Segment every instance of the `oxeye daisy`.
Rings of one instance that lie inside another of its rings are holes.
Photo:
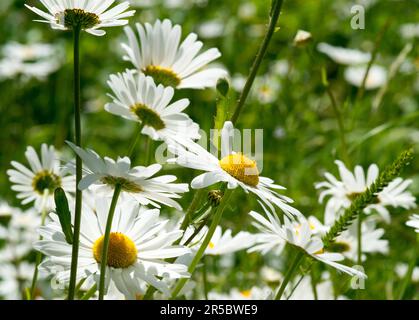
[[[286,189],[274,183],[274,181],[266,177],[260,176],[256,162],[241,153],[237,153],[232,150],[232,146],[231,139],[234,135],[234,128],[232,122],[226,121],[221,133],[221,160],[197,144],[192,145],[187,149],[179,147],[168,147],[176,156],[174,159],[170,159],[169,162],[177,164],[181,166],[204,171],[206,172],[194,178],[190,186],[195,189],[200,189],[205,188],[219,182],[226,182],[228,189],[234,189],[240,186],[246,193],[250,192],[258,196],[263,202],[269,206],[273,204],[277,206],[287,214],[291,216],[298,216],[302,214],[287,203],[294,202],[289,198],[277,193],[274,189]]]
[[[185,88],[200,89],[208,87],[214,87],[218,79],[226,76],[226,72],[219,68],[202,69],[209,63],[220,57],[221,55],[218,49],[212,48],[200,54],[199,53],[204,44],[197,40],[197,35],[193,33],[189,34],[184,41],[180,43],[182,30],[180,25],[172,25],[171,21],[166,19],[162,22],[158,19],[153,26],[147,23],[144,26],[138,23],[136,25],[139,41],[132,28],[126,26],[125,30],[129,43],[122,45],[126,53],[125,60],[131,61],[138,71],[152,77],[156,83],[181,89]]]
[[[317,189],[323,189],[320,194],[319,201],[322,202],[324,198],[329,196],[326,206],[325,217],[325,224],[330,225],[335,221],[342,209],[348,208],[356,197],[367,190],[371,185],[379,176],[379,170],[376,164],[371,164],[366,175],[361,166],[356,166],[354,173],[350,172],[342,161],[336,161],[339,171],[341,181],[329,173],[324,173],[327,181],[314,184]],[[370,205],[364,210],[368,215],[375,209],[386,222],[390,222],[390,215],[387,206],[398,207],[402,207],[406,209],[410,209],[416,206],[414,197],[406,190],[412,182],[409,180],[404,180],[400,178],[396,178],[385,188],[381,192],[377,194],[376,203]]]
[[[182,99],[175,102],[171,103],[174,95],[174,89],[170,87],[157,86],[151,77],[146,76],[143,74],[133,74],[133,72],[128,71],[122,74],[111,75],[108,84],[113,92],[113,102],[106,105],[105,109],[109,112],[132,121],[140,122],[143,126],[142,133],[147,135],[154,140],[162,140],[168,143],[179,143],[186,146],[189,142],[200,138],[199,131],[199,126],[190,119],[188,115],[182,112],[189,106],[189,99]]]
[[[396,178],[385,188],[377,195],[376,203],[370,205],[364,210],[368,214],[375,210],[383,218],[385,222],[390,223],[391,220],[390,213],[387,207],[402,208],[407,210],[411,209],[416,208],[416,199],[407,189],[411,184],[413,180],[405,180],[401,178]]]
[[[87,189],[91,185],[95,184],[95,191],[110,195],[112,190],[118,184],[121,188],[121,193],[122,200],[131,198],[143,205],[151,205],[158,208],[163,204],[181,210],[180,205],[172,198],[180,198],[179,193],[183,193],[188,191],[188,184],[173,183],[177,178],[172,175],[166,175],[152,178],[154,175],[161,170],[162,166],[158,164],[154,164],[147,167],[139,166],[131,168],[131,160],[127,157],[119,158],[115,161],[107,157],[101,158],[97,153],[90,149],[84,150],[69,142],[69,146],[79,155],[85,165],[83,178],[77,187],[81,190]],[[74,163],[69,163],[68,168],[74,171]]]
[[[232,230],[230,229],[223,230],[221,226],[217,226],[213,236],[211,239],[205,252],[206,255],[221,255],[228,254],[243,250],[248,248],[254,244],[255,240],[252,234],[247,232],[242,231],[236,234],[237,235],[232,235]],[[208,230],[205,226],[190,242],[190,249],[198,249]],[[193,236],[194,232],[193,228],[188,228],[185,232],[181,243],[184,243],[189,240],[191,236]]]
[[[127,1],[118,4],[111,8],[115,0],[40,0],[48,12],[46,12],[32,6],[26,5],[26,7],[44,19],[36,21],[50,24],[53,29],[66,30],[71,30],[76,26],[95,36],[102,36],[107,33],[101,29],[105,27],[122,26],[128,23],[127,18],[134,15],[135,10],[126,11],[129,7],[129,2]]]
[[[371,254],[375,253],[388,254],[389,250],[389,241],[381,238],[384,234],[384,229],[376,228],[375,220],[369,219],[362,224],[362,230],[361,245],[363,253],[362,260],[366,261],[366,254]],[[341,253],[345,257],[353,261],[357,261],[358,247],[358,236],[357,223],[354,223],[335,240],[330,246],[329,250],[335,252]]]
[[[148,284],[167,294],[169,293],[167,285],[163,279],[175,279],[189,276],[186,266],[179,264],[172,264],[163,260],[187,254],[190,250],[182,246],[172,245],[176,240],[182,237],[183,232],[178,229],[162,232],[168,222],[159,219],[159,210],[155,209],[149,210],[132,201],[121,201],[116,209],[110,235],[106,276],[107,285],[113,282],[118,290],[130,299],[136,299],[143,291],[144,285]],[[106,198],[96,198],[96,207],[94,211],[86,205],[83,209],[80,243],[79,261],[77,274],[79,279],[90,277],[98,281],[99,277],[105,226],[110,204],[110,200]],[[52,215],[52,222],[40,228],[40,233],[44,238],[35,244],[35,248],[45,254],[48,259],[39,267],[47,272],[53,266],[60,266],[64,269],[58,272],[56,276],[58,281],[68,282],[71,260],[71,245],[66,242],[57,217]]]
[[[257,237],[258,240],[259,250],[263,250],[266,254],[266,247],[261,246],[261,244],[269,244],[277,238],[276,242],[280,246],[282,246],[284,241],[289,244],[302,250],[308,255],[315,259],[352,276],[357,276],[362,278],[366,278],[365,274],[354,269],[336,262],[344,260],[343,254],[337,253],[325,252],[321,238],[313,232],[312,227],[307,219],[300,217],[298,221],[292,221],[285,216],[284,217],[284,224],[282,224],[279,218],[275,213],[271,213],[264,207],[265,213],[268,219],[253,210],[250,214],[255,220],[253,224],[262,234],[266,234],[270,236],[269,238]]]
[[[22,204],[28,204],[33,202],[36,209],[40,211],[47,211],[54,208],[53,194],[55,189],[59,187],[63,188],[68,193],[74,192],[75,180],[73,176],[66,176],[60,166],[57,154],[53,146],[48,146],[44,143],[41,147],[41,157],[39,158],[34,148],[29,146],[26,150],[25,156],[31,168],[29,168],[13,160],[11,164],[14,168],[7,171],[10,180],[13,184],[11,189],[18,192],[17,198],[22,199]]]

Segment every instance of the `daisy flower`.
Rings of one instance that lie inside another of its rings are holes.
[[[415,214],[411,216],[409,221],[405,223],[407,224],[406,225],[415,229],[415,232],[419,233],[419,215]]]
[[[221,226],[217,226],[213,236],[211,239],[205,252],[206,255],[222,255],[229,254],[246,249],[254,244],[254,239],[253,235],[247,232],[242,231],[233,236],[231,229],[227,229],[223,232]],[[197,250],[200,246],[202,241],[205,237],[209,228],[205,227],[189,242],[191,243],[190,247]],[[194,228],[189,227],[185,232],[183,237],[181,243],[185,243],[194,233]]]
[[[354,174],[347,169],[343,162],[337,160],[335,162],[338,167],[341,181],[339,180],[333,175],[327,172],[324,175],[327,181],[318,183],[315,184],[316,189],[325,189],[320,193],[319,200],[320,204],[326,197],[330,196],[329,200],[327,201],[325,215],[325,221],[326,225],[331,225],[337,217],[337,214],[341,208],[348,208],[356,197],[367,190],[370,185],[375,182],[379,175],[379,170],[377,165],[375,163],[369,166],[366,178],[363,168],[360,166],[356,166]]]
[[[0,295],[3,299],[8,300],[23,300],[23,289],[29,285],[33,275],[34,265],[27,262],[22,262],[17,265],[11,264],[0,264]]]
[[[136,299],[137,295],[143,292],[144,284],[148,284],[169,295],[168,287],[161,278],[176,279],[189,276],[186,265],[167,263],[165,259],[174,258],[189,253],[190,250],[182,246],[172,245],[176,240],[182,237],[183,232],[178,229],[173,229],[169,232],[161,232],[168,222],[159,219],[159,210],[155,209],[149,210],[132,201],[123,201],[117,206],[111,230],[106,275],[106,283],[108,287],[112,281],[118,290],[130,299]],[[108,198],[97,198],[95,211],[85,206],[83,210],[80,243],[79,262],[77,275],[79,279],[93,277],[95,281],[99,281],[100,268],[104,234],[110,202]],[[58,218],[53,214],[52,222],[40,228],[40,233],[43,239],[35,243],[35,248],[45,254],[47,258],[39,267],[47,272],[53,266],[60,266],[64,269],[56,274],[56,280],[65,283],[69,280],[70,272],[72,246],[66,242]]]
[[[253,211],[249,214],[255,219],[254,226],[259,229],[261,233],[266,233],[272,237],[269,239],[265,239],[259,238],[260,245],[269,241],[273,241],[275,235],[277,239],[277,243],[281,246],[283,241],[301,249],[308,255],[315,259],[324,263],[338,270],[353,276],[357,276],[362,278],[366,278],[365,274],[354,269],[336,262],[344,260],[344,256],[338,253],[325,252],[321,238],[313,233],[309,222],[303,217],[300,218],[298,222],[289,220],[285,215],[284,218],[284,224],[282,224],[277,215],[271,213],[264,207],[265,212],[268,218],[268,220],[260,214]],[[261,247],[262,251],[264,249],[266,248]]]
[[[363,255],[361,260],[366,261],[366,254],[371,254],[375,253],[388,254],[389,250],[389,241],[381,238],[385,233],[384,229],[377,228],[374,220],[368,219],[362,225],[362,233],[361,242]],[[358,249],[358,236],[357,223],[353,223],[348,230],[344,231],[330,246],[330,250],[340,253],[347,258],[353,261],[357,261]]]
[[[163,204],[181,210],[180,205],[172,198],[180,198],[179,193],[183,193],[188,191],[188,185],[173,183],[177,178],[172,175],[166,175],[152,178],[154,175],[161,170],[162,166],[158,164],[154,164],[147,167],[139,166],[131,168],[131,160],[127,157],[119,158],[115,161],[107,157],[101,158],[97,153],[92,150],[79,148],[71,142],[67,142],[72,149],[79,155],[85,165],[84,172],[84,176],[77,187],[81,190],[85,190],[94,183],[96,191],[110,195],[116,185],[121,185],[122,199],[131,198],[143,205],[151,205],[158,208]],[[74,170],[74,163],[68,163],[68,169]]]
[[[63,188],[68,193],[74,192],[75,180],[73,176],[65,176],[61,169],[57,154],[53,146],[48,146],[44,143],[41,147],[41,157],[39,157],[33,147],[27,147],[25,156],[31,168],[29,168],[13,160],[11,164],[14,168],[7,171],[10,180],[13,184],[11,189],[18,192],[17,198],[22,199],[23,205],[33,202],[36,209],[40,211],[47,211],[55,208],[54,199],[54,190],[59,187]]]
[[[411,184],[413,180],[405,180],[401,178],[396,178],[385,188],[379,193],[377,199],[377,203],[372,204],[367,207],[364,211],[368,214],[375,210],[378,212],[385,222],[390,223],[391,219],[389,210],[386,208],[389,206],[395,208],[402,208],[407,210],[411,209],[416,208],[416,199],[410,192],[406,190]]]
[[[189,141],[200,139],[199,126],[190,119],[188,115],[182,112],[189,106],[189,99],[182,99],[175,102],[171,103],[174,95],[174,89],[170,87],[165,88],[161,85],[156,86],[153,78],[140,74],[133,74],[133,72],[128,71],[122,74],[111,75],[108,84],[112,90],[114,95],[111,95],[113,102],[105,105],[106,111],[132,121],[140,122],[144,126],[142,133],[147,135],[154,140],[162,140],[168,143],[179,143],[187,146]]]
[[[277,193],[274,189],[286,189],[274,183],[274,181],[266,177],[260,176],[256,162],[250,159],[241,153],[233,152],[232,147],[231,138],[234,137],[234,128],[232,122],[225,122],[221,135],[221,160],[197,144],[191,145],[188,150],[180,147],[169,146],[170,151],[177,155],[175,158],[168,161],[171,163],[175,163],[181,166],[206,172],[194,178],[190,186],[195,189],[200,189],[205,188],[219,182],[226,182],[229,189],[234,189],[240,186],[246,193],[250,192],[256,195],[265,203],[269,206],[273,204],[277,206],[287,214],[291,216],[298,216],[302,214],[287,203],[294,202],[289,198]]]
[[[247,232],[240,232],[233,236],[232,235],[232,230],[228,229],[224,232],[220,226],[217,226],[213,236],[204,254],[211,255],[221,255],[228,254],[243,250],[248,248],[253,245],[254,241],[253,235]]]
[[[162,22],[158,19],[153,26],[147,23],[144,26],[138,23],[136,25],[139,41],[132,28],[126,26],[125,30],[129,43],[122,45],[126,53],[124,60],[130,61],[138,71],[152,77],[156,83],[180,89],[189,88],[196,89],[200,89],[208,87],[214,87],[219,79],[226,76],[226,72],[218,68],[202,69],[209,63],[219,58],[221,54],[218,49],[213,48],[199,54],[199,52],[203,46],[203,42],[197,41],[197,35],[193,33],[189,34],[184,41],[180,43],[182,30],[180,25],[172,25],[171,21],[166,19]]]
[[[59,67],[61,63],[61,53],[56,47],[49,44],[38,43],[24,44],[13,42],[8,42],[3,48],[3,58],[0,62],[0,78],[12,78],[22,74],[24,81],[33,77],[42,80],[50,74],[56,71]]]
[[[75,26],[79,25],[81,29],[95,36],[102,36],[107,33],[101,29],[105,27],[122,26],[128,23],[127,18],[134,15],[135,10],[127,11],[130,2],[126,1],[110,8],[115,0],[53,0],[40,0],[47,10],[47,12],[41,10],[35,7],[24,5],[29,9],[44,19],[36,21],[50,24],[53,29],[66,30],[70,30]]]
[[[354,173],[350,172],[341,161],[335,161],[338,167],[340,175],[340,180],[330,173],[325,173],[325,177],[327,181],[314,184],[317,189],[325,189],[320,193],[319,200],[321,203],[327,197],[331,197],[327,200],[325,215],[325,225],[332,225],[341,212],[341,209],[345,209],[349,207],[354,199],[360,194],[366,191],[379,176],[379,169],[375,163],[369,166],[366,176],[361,166],[356,166]],[[387,187],[377,194],[377,202],[368,206],[364,211],[367,215],[375,209],[385,221],[390,222],[390,216],[386,206],[398,207],[402,207],[408,209],[416,207],[415,198],[406,190],[411,183],[411,180],[404,180],[400,178],[395,178]]]

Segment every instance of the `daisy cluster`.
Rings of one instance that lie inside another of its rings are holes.
[[[207,48],[195,33],[185,34],[181,26],[168,19],[128,25],[128,20],[135,12],[128,1],[102,0],[41,0],[44,9],[27,5],[29,9],[55,30],[86,32],[95,36],[104,36],[106,27],[124,26],[125,40],[121,45],[123,55],[119,58],[127,67],[108,77],[108,101],[103,107],[112,119],[121,118],[135,125],[139,129],[128,152],[115,158],[102,155],[91,148],[83,148],[67,141],[67,146],[83,163],[81,180],[76,183],[77,162],[53,147],[43,143],[38,151],[32,146],[26,147],[24,163],[12,161],[8,174],[12,189],[23,206],[30,207],[26,212],[1,204],[0,218],[7,217],[7,227],[0,226],[0,239],[8,245],[0,248],[0,297],[18,300],[29,286],[38,290],[36,296],[45,297],[42,286],[30,282],[40,270],[41,279],[49,278],[61,284],[63,291],[54,295],[63,298],[71,278],[74,247],[59,208],[56,190],[64,192],[69,205],[70,235],[76,224],[77,190],[82,192],[82,200],[77,272],[77,297],[82,299],[97,298],[105,274],[105,299],[141,299],[153,297],[164,299],[180,297],[194,298],[198,279],[192,278],[197,258],[202,253],[202,264],[209,257],[217,257],[228,267],[236,252],[258,255],[265,260],[286,256],[288,248],[309,263],[320,262],[322,268],[314,291],[312,277],[303,272],[301,279],[290,279],[282,297],[272,287],[283,283],[287,277],[267,266],[260,272],[265,284],[259,286],[248,286],[248,291],[233,287],[226,293],[215,291],[205,293],[207,299],[240,300],[265,299],[345,299],[334,294],[330,273],[325,268],[363,280],[367,278],[366,272],[355,267],[358,256],[358,247],[362,246],[361,263],[373,254],[388,255],[389,243],[379,222],[390,223],[396,209],[416,209],[415,199],[408,189],[412,181],[396,178],[376,195],[376,202],[368,205],[363,212],[366,218],[359,229],[355,223],[341,233],[331,246],[326,246],[323,239],[356,198],[365,192],[379,177],[378,165],[372,164],[366,173],[357,165],[352,173],[342,161],[336,161],[340,177],[325,172],[325,180],[314,185],[320,190],[319,203],[326,201],[323,221],[299,211],[291,198],[285,195],[285,187],[262,174],[259,163],[235,147],[236,130],[232,120],[221,121],[219,150],[211,153],[200,143],[203,137],[200,125],[191,118],[187,111],[195,107],[192,99],[179,97],[180,91],[213,89],[229,76],[226,70],[213,64],[222,54],[217,48]],[[349,66],[344,73],[347,81],[356,86],[362,86],[370,54],[320,43],[317,49],[336,62]],[[249,209],[248,217],[253,225],[238,232],[212,224],[218,212],[236,205],[229,197],[233,190],[258,201],[257,207]],[[252,98],[264,104],[271,104],[276,100],[280,85],[279,78],[286,76],[291,66],[280,60],[263,76],[257,78]],[[46,59],[55,55],[49,46],[39,45],[27,48],[15,43],[4,49],[23,73],[31,74],[25,60]],[[163,164],[155,157],[150,161],[136,150],[137,140],[153,141],[166,149],[171,157]],[[375,89],[386,84],[386,71],[373,65],[366,80],[366,89]],[[189,184],[180,182],[177,176],[164,173],[165,169],[174,166],[198,173]],[[237,76],[231,80],[234,89],[241,92],[247,79]],[[42,259],[39,265],[29,264],[27,258],[34,249]],[[406,224],[419,233],[419,216],[413,215]],[[213,24],[207,38],[220,36],[220,24]],[[187,193],[193,193],[194,198],[188,209],[181,207]],[[51,65],[35,75],[41,77],[53,71]],[[299,32],[299,42],[307,40],[309,34]],[[180,288],[179,283],[191,279]]]

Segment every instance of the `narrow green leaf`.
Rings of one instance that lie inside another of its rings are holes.
[[[73,242],[73,233],[71,221],[71,216],[66,195],[62,188],[57,188],[54,193],[54,196],[56,208],[56,214],[58,215],[61,226],[66,239],[67,243],[72,244]]]

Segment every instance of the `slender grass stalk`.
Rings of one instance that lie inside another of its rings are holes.
[[[305,255],[303,250],[298,250],[298,251],[295,256],[293,261],[287,271],[283,281],[281,284],[275,297],[275,300],[280,300],[288,284],[297,270],[303,259]]]
[[[221,220],[223,212],[225,208],[232,193],[232,190],[226,190],[222,199],[219,206],[218,206],[213,219],[206,236],[200,247],[197,252],[192,261],[187,271],[191,274],[194,272],[206,249],[207,249],[208,245],[212,238],[215,231]],[[189,279],[184,278],[179,280],[179,281],[172,293],[172,299],[176,298],[176,297],[180,292]]]
[[[104,300],[105,288],[106,271],[108,259],[108,253],[110,236],[112,224],[116,206],[118,201],[119,196],[121,192],[121,185],[117,184],[115,187],[114,192],[107,219],[106,229],[104,235],[102,252],[100,264],[100,270],[99,293],[99,300]]]
[[[375,41],[373,51],[364,76],[356,97],[356,102],[360,101],[363,97],[365,93],[367,79],[370,71],[375,61],[380,47],[384,36],[386,32],[390,25],[390,17],[385,23],[383,27],[380,31]]]
[[[346,132],[344,124],[343,116],[340,108],[337,103],[336,99],[331,89],[328,81],[326,72],[325,68],[322,68],[322,82],[324,87],[331,102],[332,107],[338,124],[339,136],[341,143],[341,150],[343,159],[346,164],[350,166],[350,159],[348,150],[348,146],[346,138]]]
[[[42,261],[43,255],[40,251],[37,251],[35,261],[35,267],[32,279],[30,292],[29,299],[29,300],[33,300],[35,297],[36,285],[37,283],[39,270],[38,269],[39,266]],[[45,210],[41,213],[41,226],[44,226],[47,214]],[[42,240],[42,236],[39,236],[39,240]]]
[[[259,69],[268,49],[269,45],[276,30],[277,22],[278,22],[282,6],[284,1],[282,0],[273,0],[272,8],[270,18],[268,29],[261,46],[258,52],[245,85],[231,120],[232,123],[235,124],[239,118],[249,94],[256,77]]]
[[[82,159],[76,154],[76,186],[75,209],[74,232],[74,236],[72,248],[72,253],[70,277],[68,297],[68,300],[73,300],[74,298],[77,275],[77,270],[79,246],[80,227],[81,221],[82,197],[82,191],[77,187],[82,177]],[[73,28],[73,38],[74,60],[74,105],[75,127],[75,144],[81,148],[81,110],[80,87],[80,40],[81,28],[79,24]]]

